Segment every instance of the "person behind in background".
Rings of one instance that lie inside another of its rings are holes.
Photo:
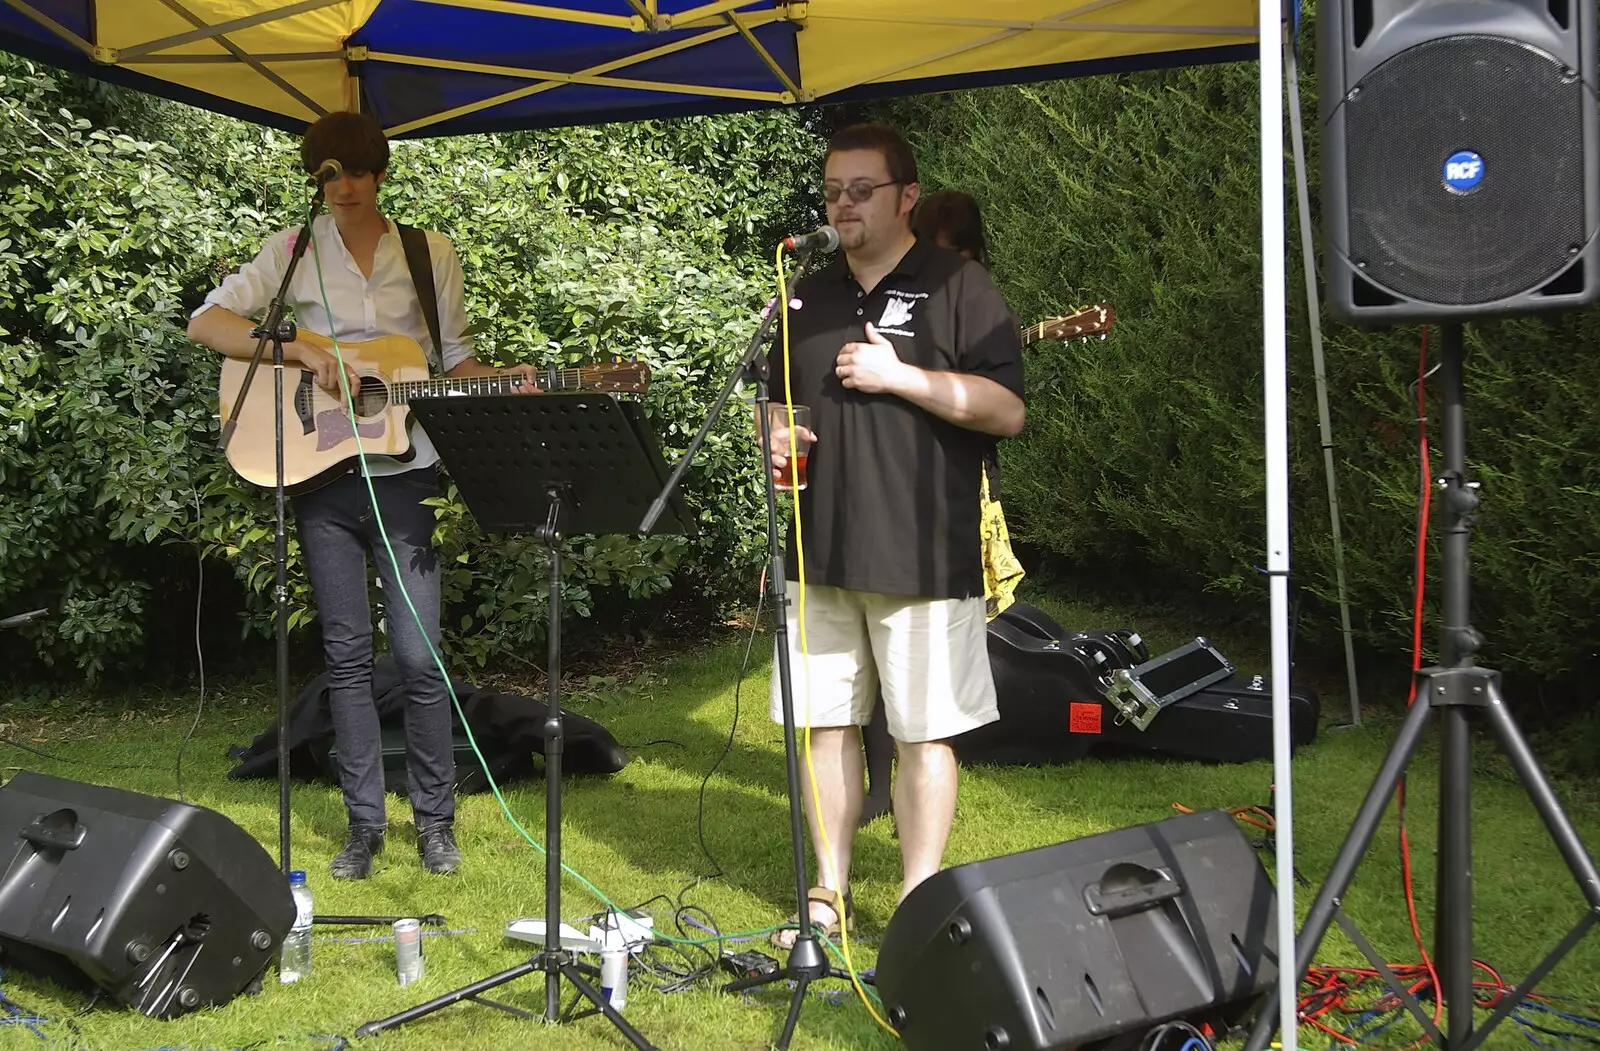
[[[408,786],[422,867],[435,875],[454,872],[462,860],[454,834],[454,763],[450,696],[435,654],[441,652],[439,567],[431,539],[436,518],[425,500],[439,493],[438,454],[420,425],[413,423],[409,459],[373,455],[367,460],[378,515],[359,467],[293,500],[295,527],[314,594],[329,677],[329,698],[349,827],[345,845],[329,866],[335,879],[365,879],[383,846],[387,827],[379,719],[372,692],[373,641],[366,558],[372,557],[387,596],[409,595],[411,605],[395,602],[387,615],[387,638],[405,686]],[[434,370],[453,377],[496,373],[476,360],[463,305],[463,275],[453,244],[439,233],[426,233],[443,346],[434,346],[398,230],[377,208],[377,192],[386,175],[391,148],[378,123],[365,113],[334,112],[313,123],[304,136],[300,158],[307,173],[315,173],[330,158],[342,164],[343,174],[325,185],[328,212],[314,219],[311,241],[285,300],[301,327],[348,342],[402,334],[422,346]],[[300,229],[277,232],[251,261],[213,290],[188,322],[189,337],[230,357],[249,359],[254,352],[253,321],[276,295]],[[302,371],[335,395],[341,393],[340,365],[333,352],[299,338],[283,347],[289,391]],[[538,373],[525,364],[511,370],[535,392]],[[360,383],[351,367],[343,366],[352,390]]]
[[[918,237],[952,250],[986,267],[988,263],[986,237],[979,207],[973,196],[957,190],[940,190],[922,199],[914,213],[913,230]],[[1009,605],[1024,573],[1011,550],[998,498],[998,455],[993,450],[985,462],[985,490],[982,495],[986,614],[991,619]],[[860,822],[863,826],[885,813],[893,814],[891,787],[894,749],[880,695],[862,735],[868,780]]]
[[[862,727],[881,684],[888,728],[900,755],[895,804],[902,860],[901,899],[940,868],[957,801],[958,770],[949,739],[999,718],[986,647],[979,503],[983,462],[998,437],[1018,434],[1025,418],[1019,324],[982,266],[914,235],[910,220],[919,192],[915,160],[904,138],[891,127],[872,124],[850,126],[832,136],[824,160],[824,200],[843,249],[833,262],[799,282],[790,304],[790,338],[771,355],[770,464],[780,478],[791,450],[784,403],[810,406],[808,479],[786,554],[787,619],[796,720],[809,728],[816,789],[804,798],[819,869],[804,918],[831,936],[851,913],[849,869],[863,796]],[[773,676],[772,718],[782,721],[781,680]],[[794,930],[773,936],[780,949],[792,947]],[[806,579],[803,597],[797,577],[802,544]]]

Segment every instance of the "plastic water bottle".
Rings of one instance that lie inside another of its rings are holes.
[[[293,983],[311,972],[311,932],[313,913],[313,898],[303,870],[292,870],[289,876],[290,887],[296,910],[293,926],[282,946],[280,966],[280,982]]]
[[[601,994],[613,1009],[620,1013],[625,1009],[628,989],[628,951],[625,947],[620,949],[608,948],[602,952],[602,965]]]
[[[605,930],[601,955],[602,959],[600,993],[614,1010],[621,1013],[626,1005],[628,989],[628,967],[629,947],[623,932],[613,926]]]

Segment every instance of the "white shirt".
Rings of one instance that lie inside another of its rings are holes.
[[[365,277],[344,243],[332,216],[323,214],[313,221],[314,241],[300,261],[285,300],[300,327],[353,343],[398,334],[414,339],[424,350],[435,372],[447,372],[474,354],[472,337],[468,334],[463,295],[463,271],[451,241],[441,233],[427,232],[443,346],[442,356],[433,345],[397,230],[391,221],[375,250],[371,278]],[[246,318],[257,318],[276,295],[291,254],[297,227],[272,236],[256,257],[211,292],[193,317],[216,305]],[[420,425],[413,419],[410,435],[417,456],[406,463],[379,454],[367,458],[371,475],[391,475],[436,464],[438,452]],[[323,305],[323,287],[334,318]]]

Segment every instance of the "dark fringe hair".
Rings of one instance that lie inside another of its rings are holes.
[[[389,143],[378,121],[369,114],[336,110],[316,121],[306,132],[301,147],[302,163],[307,173],[315,173],[325,160],[332,158],[338,161],[346,172],[354,174],[380,174],[386,171],[390,157]]]
[[[975,261],[987,266],[986,241],[979,207],[974,198],[964,192],[953,190],[942,190],[929,195],[920,202],[913,221],[913,228],[919,237],[936,242],[943,233],[953,249],[969,251]]]

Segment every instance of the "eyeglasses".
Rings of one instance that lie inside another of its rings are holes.
[[[898,184],[899,180],[891,180],[887,182],[876,184],[870,184],[864,181],[853,182],[847,186],[829,183],[824,185],[823,194],[826,202],[833,203],[837,201],[843,193],[847,192],[853,202],[860,204],[869,200],[877,190],[884,187]]]

